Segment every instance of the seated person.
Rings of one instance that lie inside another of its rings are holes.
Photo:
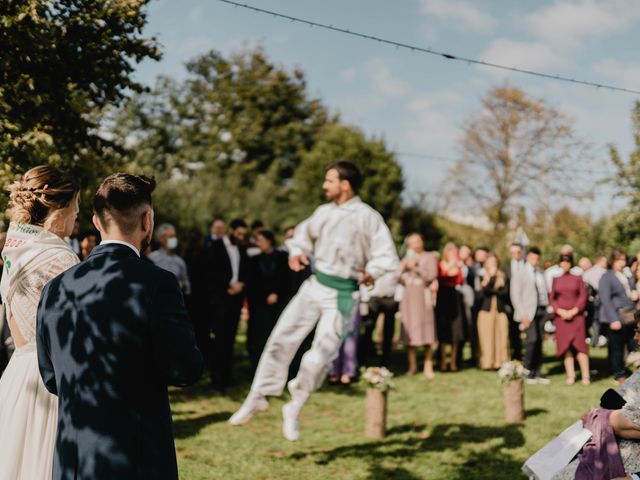
[[[619,404],[615,405],[616,401],[614,391],[608,391],[603,397],[601,406],[610,409],[609,421],[618,444],[620,455],[626,476],[621,476],[616,479],[629,479],[636,480],[640,478],[640,369],[626,380],[617,393],[623,398],[618,398]],[[567,480],[576,478],[576,474],[580,461],[580,455],[562,470],[554,476],[554,480]],[[640,344],[640,322],[636,326],[634,339],[636,343]],[[637,311],[635,320],[640,320]],[[583,418],[583,420],[592,412],[588,412]]]

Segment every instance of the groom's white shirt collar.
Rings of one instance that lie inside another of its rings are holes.
[[[104,240],[100,242],[100,245],[113,244],[118,244],[127,246],[133,250],[139,258],[141,256],[140,253],[139,249],[127,242],[122,241],[118,240]]]

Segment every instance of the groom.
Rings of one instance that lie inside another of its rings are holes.
[[[195,382],[201,375],[203,364],[175,275],[139,258],[149,243],[155,226],[151,195],[156,182],[148,177],[119,173],[106,178],[95,193],[93,222],[104,240],[85,261],[55,278],[44,288],[37,314],[37,345],[40,373],[48,390],[59,397],[58,429],[53,469],[53,479],[178,479],[167,385],[185,386]]]

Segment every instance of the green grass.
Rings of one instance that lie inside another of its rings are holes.
[[[310,398],[301,415],[301,440],[292,444],[282,438],[280,409],[288,397],[272,398],[269,410],[256,416],[248,425],[233,428],[225,421],[239,406],[248,390],[250,381],[246,364],[240,364],[242,383],[224,396],[215,395],[204,380],[193,388],[171,391],[176,443],[181,478],[189,480],[206,479],[407,479],[502,479],[525,478],[520,472],[521,464],[534,452],[597,403],[602,392],[614,384],[606,375],[605,350],[592,350],[592,368],[600,371],[591,386],[565,386],[563,367],[552,355],[553,343],[545,343],[545,367],[552,385],[527,385],[525,389],[526,421],[520,426],[505,423],[501,388],[494,373],[468,368],[456,373],[437,374],[432,382],[421,377],[397,377],[397,390],[389,394],[388,435],[381,441],[368,440],[363,434],[365,396],[362,387],[323,387]],[[406,369],[403,352],[396,352],[393,371],[402,372]]]

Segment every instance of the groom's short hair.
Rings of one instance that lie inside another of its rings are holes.
[[[152,193],[155,189],[156,183],[154,179],[143,175],[136,175],[125,173],[116,173],[106,178],[96,190],[93,201],[93,210],[103,226],[107,229],[113,221],[123,234],[131,234],[137,227],[141,213],[141,207],[152,206]]]

